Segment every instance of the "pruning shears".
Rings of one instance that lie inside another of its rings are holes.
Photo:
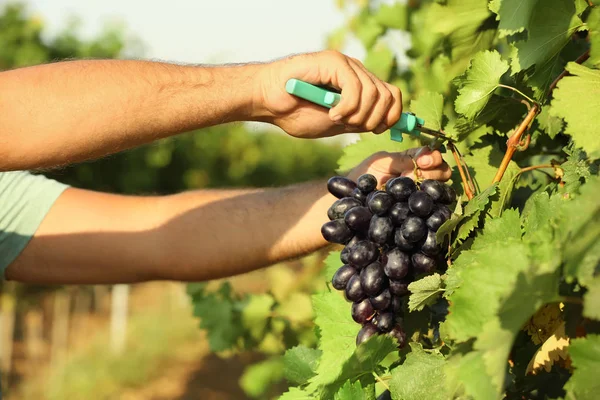
[[[289,79],[286,83],[286,91],[291,94],[321,106],[331,108],[340,102],[341,98],[341,94],[332,90],[313,85],[304,81],[296,79]],[[412,113],[403,112],[399,121],[390,128],[390,139],[399,142],[403,142],[403,135],[406,134],[418,137],[423,133],[434,137],[436,141],[441,141],[449,139],[443,132],[425,127],[425,121]]]

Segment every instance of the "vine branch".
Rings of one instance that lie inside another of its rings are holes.
[[[548,89],[548,93],[552,92],[556,87],[559,81],[568,74],[568,70],[564,69],[551,84]],[[573,62],[580,64],[584,62],[588,59],[590,55],[590,51],[588,50],[586,51]]]
[[[374,375],[377,381],[378,381],[388,390],[390,390],[390,388],[389,386],[377,373],[373,372]]]
[[[450,149],[453,155],[463,183],[463,187],[466,195],[470,201],[474,196],[474,191],[472,187],[472,180],[470,180],[470,174],[468,179],[465,170],[467,168],[463,168],[463,164],[460,156],[457,149],[452,142],[448,142],[448,146]],[[468,174],[468,169],[467,172]]]

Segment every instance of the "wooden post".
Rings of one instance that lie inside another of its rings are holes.
[[[111,301],[111,318],[110,333],[111,349],[114,354],[121,354],[125,347],[127,332],[128,302],[129,292],[129,285],[125,284],[118,284],[113,287]]]
[[[42,361],[44,354],[43,325],[43,312],[39,309],[34,309],[27,311],[24,317],[24,328],[26,351],[27,355],[28,373],[38,369]]]
[[[52,371],[61,371],[66,363],[66,355],[68,343],[70,303],[71,294],[68,290],[60,289],[54,293],[53,319],[51,334],[51,342],[50,367]],[[58,387],[60,387],[62,382],[58,381]]]
[[[0,343],[0,365],[4,379],[2,383],[2,387],[8,387],[12,364],[13,343],[14,333],[14,326],[16,310],[16,284],[13,282],[4,282],[4,290],[0,297],[1,314],[0,315],[0,330],[1,334]]]

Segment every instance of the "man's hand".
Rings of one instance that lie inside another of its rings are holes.
[[[371,131],[378,134],[383,132],[399,120],[402,110],[402,98],[400,90],[396,87],[380,80],[367,70],[361,62],[335,51],[325,51],[316,53],[298,55],[265,65],[259,76],[256,104],[264,107],[264,115],[261,120],[275,124],[292,136],[307,138],[330,136],[347,132],[364,132]],[[317,85],[325,85],[341,89],[342,99],[339,104],[329,110],[291,95],[285,91],[285,84],[289,78],[296,78]]]

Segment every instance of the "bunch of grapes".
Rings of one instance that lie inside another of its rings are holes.
[[[408,285],[415,280],[446,267],[443,245],[436,242],[436,232],[451,215],[448,205],[455,200],[456,194],[452,188],[436,180],[424,180],[418,184],[408,177],[398,177],[387,181],[384,190],[377,190],[377,180],[373,175],[363,174],[355,182],[345,177],[337,176],[330,178],[327,185],[329,192],[338,198],[328,210],[329,221],[322,226],[321,232],[326,241],[345,245],[340,257],[343,264],[332,277],[332,285],[335,289],[344,291],[345,298],[352,303],[352,319],[363,326],[356,337],[357,346],[375,334],[389,334],[397,339],[401,347],[406,343],[406,334],[403,327],[403,309],[409,294]]]

